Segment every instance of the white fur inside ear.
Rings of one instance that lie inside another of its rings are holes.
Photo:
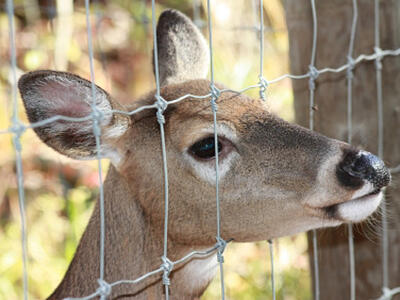
[[[89,82],[74,75],[65,73],[50,72],[47,74],[37,76],[25,84],[28,88],[23,89],[23,97],[27,112],[32,118],[34,122],[40,121],[57,116],[66,117],[74,119],[84,119],[83,121],[67,120],[55,121],[49,124],[45,125],[44,130],[38,130],[40,136],[50,145],[62,153],[78,159],[94,159],[93,152],[97,151],[93,147],[93,142],[95,110],[97,114],[100,118],[97,119],[101,135],[100,156],[110,158],[113,164],[118,165],[121,159],[120,155],[107,144],[111,139],[118,138],[126,132],[128,126],[128,122],[115,122],[111,125],[113,118],[113,112],[108,94],[98,87],[95,87],[95,102],[93,99],[92,86]]]
[[[32,99],[25,102],[28,109],[36,111],[42,112],[50,117],[57,115],[65,116],[73,118],[82,118],[88,116],[92,113],[92,108],[93,100],[91,87],[84,84],[74,77],[70,78],[66,76],[54,75],[49,75],[39,80],[37,80],[32,84],[31,89],[25,92],[25,97]],[[95,97],[96,108],[101,112],[102,116],[99,124],[102,126],[109,124],[112,118],[112,109],[106,93],[96,88]],[[90,130],[88,124],[83,127],[80,125],[80,131]],[[76,123],[82,125],[82,121]],[[91,123],[86,121],[85,123]]]
[[[191,166],[194,172],[198,177],[207,182],[213,185],[217,184],[216,183],[216,171],[215,160],[206,161],[196,160],[193,156],[188,153],[188,149],[185,149],[184,154],[183,153],[185,159]],[[238,153],[234,149],[225,157],[219,159],[218,172],[218,180],[221,181],[230,169],[234,161],[240,157]],[[228,126],[224,124],[217,124],[217,130],[218,136],[224,137],[234,143],[237,142],[237,137],[234,131]],[[204,132],[204,136],[215,134],[212,126],[203,129],[202,132]]]

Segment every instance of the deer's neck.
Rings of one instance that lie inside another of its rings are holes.
[[[124,279],[133,280],[160,267],[163,250],[163,239],[162,228],[152,228],[151,221],[144,214],[139,202],[135,200],[130,187],[114,168],[110,166],[110,170],[104,185],[106,222],[105,245],[105,281],[110,283]],[[100,273],[100,219],[99,204],[97,201],[93,214],[83,235],[74,257],[63,280],[49,299],[61,299],[67,297],[81,297],[91,295],[98,287],[97,279]],[[171,273],[171,299],[196,299],[201,295],[214,275],[216,260],[214,255],[204,259],[195,259],[182,267],[178,267]],[[162,299],[164,291],[161,281],[161,274],[157,274],[137,284],[123,284],[113,287],[110,299]],[[169,241],[168,257],[174,260],[182,257],[193,249]]]

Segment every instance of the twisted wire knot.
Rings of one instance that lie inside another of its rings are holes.
[[[319,71],[312,65],[310,65],[309,68],[309,75],[310,77],[309,82],[309,86],[310,90],[314,90],[315,88],[315,81],[318,77],[319,75]]]
[[[164,256],[161,257],[163,263],[161,266],[161,267],[163,270],[164,271],[162,279],[164,285],[165,285],[169,286],[171,282],[170,283],[169,275],[172,270],[174,265],[173,262],[166,257]]]
[[[24,132],[26,129],[26,127],[18,121],[13,123],[12,127],[10,127],[9,131],[13,133],[18,136],[21,136]]]
[[[158,123],[163,124],[165,124],[165,118],[163,114],[159,109],[156,114],[157,119]]]
[[[219,263],[223,263],[224,261],[223,252],[224,252],[227,245],[227,242],[223,239],[219,237],[216,237],[217,242],[216,244],[218,248],[217,257],[217,259]]]
[[[211,95],[211,106],[212,110],[214,113],[217,112],[218,108],[216,101],[219,97],[221,95],[221,91],[213,84],[215,83],[211,83],[210,85]]]
[[[23,151],[22,150],[22,147],[20,139],[21,135],[23,134],[26,129],[26,128],[24,125],[17,121],[15,121],[10,129],[11,132],[14,133],[13,142],[15,149],[19,152]]]
[[[265,93],[267,88],[269,84],[267,80],[262,76],[260,74],[259,78],[260,92],[259,90],[260,98],[265,101],[266,99]]]
[[[353,70],[355,66],[355,63],[354,59],[350,56],[348,56],[347,59],[348,64],[347,75],[348,78],[351,79],[353,78]]]
[[[376,69],[381,70],[382,68],[382,63],[381,61],[383,56],[383,52],[381,48],[377,47],[374,47],[374,49],[376,56],[375,63]]]
[[[20,135],[18,134],[16,134],[13,138],[13,142],[15,150],[19,152],[23,151],[22,150],[22,147],[20,139]]]
[[[99,286],[96,291],[101,296],[106,297],[110,295],[112,290],[112,286],[105,281],[101,279],[96,280],[98,281]]]
[[[382,287],[382,293],[383,293],[381,297],[377,300],[389,300],[391,299],[393,295],[392,296],[392,291],[387,287]]]
[[[99,109],[98,109],[96,105],[92,105],[91,109],[92,109],[91,115],[93,119],[98,121],[100,124],[100,122],[104,117],[104,113]]]
[[[168,103],[164,98],[159,95],[154,96],[156,97],[157,114],[156,114],[158,122],[161,124],[165,124],[165,118],[163,114],[165,111],[168,105]]]
[[[213,83],[211,84],[210,85],[211,94],[212,98],[216,100],[220,96],[221,92]]]
[[[211,107],[213,112],[217,112],[218,110],[218,106],[214,98],[211,100]]]
[[[101,129],[99,125],[100,124],[104,117],[104,113],[100,110],[94,105],[92,105],[92,110],[91,114],[93,121],[93,132],[95,136],[100,136],[101,134]]]

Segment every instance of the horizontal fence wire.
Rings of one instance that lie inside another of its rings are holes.
[[[101,168],[100,139],[100,114],[96,114],[95,93],[93,63],[93,54],[90,19],[90,7],[89,0],[85,0],[85,11],[87,19],[88,40],[93,101],[91,114],[80,118],[75,118],[59,115],[32,124],[22,124],[18,118],[16,80],[16,57],[15,40],[13,20],[14,12],[12,0],[7,0],[6,6],[9,22],[9,27],[11,62],[11,68],[13,72],[12,87],[12,99],[14,107],[11,126],[5,129],[0,130],[0,134],[12,134],[16,153],[16,161],[21,221],[21,242],[23,257],[23,271],[24,299],[28,299],[27,262],[26,229],[24,203],[25,199],[24,195],[20,137],[26,130],[40,127],[59,121],[80,122],[93,120],[93,129],[96,139],[97,156],[100,184],[100,208],[101,212],[100,247],[100,272],[98,281],[99,287],[93,294],[80,298],[65,298],[69,299],[92,299],[99,296],[104,300],[111,292],[112,287],[123,284],[136,284],[153,275],[162,274],[167,298],[168,299],[169,274],[175,266],[182,265],[195,258],[207,257],[216,253],[219,261],[221,277],[221,295],[224,300],[223,265],[223,252],[227,243],[232,240],[224,241],[220,236],[220,225],[218,187],[218,155],[216,155],[216,185],[217,241],[215,245],[207,250],[191,252],[179,260],[171,261],[167,258],[168,199],[168,180],[165,141],[163,133],[163,113],[169,105],[179,103],[190,98],[201,99],[210,99],[214,117],[214,136],[217,142],[217,108],[216,101],[221,94],[226,92],[243,93],[252,89],[258,88],[260,92],[260,98],[264,99],[265,87],[286,79],[298,80],[309,79],[310,99],[310,129],[314,128],[313,117],[315,80],[321,75],[331,73],[340,73],[346,71],[350,74],[353,69],[362,62],[375,61],[377,72],[378,107],[379,132],[383,132],[381,65],[382,60],[386,57],[400,55],[400,48],[391,50],[380,50],[379,35],[379,0],[375,0],[375,46],[373,54],[363,54],[354,59],[351,58],[354,39],[355,22],[357,11],[356,6],[353,6],[353,22],[347,63],[339,67],[316,69],[315,64],[317,29],[315,2],[311,0],[313,19],[313,44],[309,72],[305,74],[285,74],[267,81],[263,76],[263,42],[265,28],[263,24],[263,7],[262,0],[260,0],[260,26],[242,27],[258,31],[260,36],[260,70],[258,83],[243,88],[237,91],[226,89],[218,90],[214,84],[212,32],[210,1],[207,1],[210,45],[210,56],[211,76],[210,93],[203,95],[196,95],[188,94],[168,102],[161,98],[158,74],[156,70],[156,87],[155,102],[151,105],[145,105],[131,111],[112,110],[112,113],[130,116],[149,109],[156,110],[156,116],[159,121],[162,147],[164,179],[165,213],[164,236],[164,252],[161,258],[163,263],[158,269],[149,272],[133,280],[123,279],[110,283],[104,282],[104,252],[105,234],[104,203]],[[400,288],[388,289],[387,262],[387,247],[383,241],[383,294],[380,300],[387,299],[400,292]],[[272,270],[271,278],[274,298],[275,296],[272,243],[270,243],[271,266]],[[155,29],[155,0],[152,1],[154,44],[157,45]],[[383,135],[379,137],[379,156],[383,156]],[[351,97],[349,93],[349,109],[348,113],[349,127],[351,129]],[[318,273],[317,248],[315,247],[316,282],[318,283]],[[155,45],[155,68],[158,69],[157,47]],[[319,299],[319,285],[316,283],[315,290],[316,299]],[[400,172],[400,165],[390,169],[394,173]],[[352,282],[351,299],[353,299],[353,284]],[[384,237],[387,232],[387,227],[384,227]],[[216,153],[218,153],[218,143],[216,142]],[[316,234],[313,242],[316,246]],[[353,4],[357,2],[353,0]]]
[[[84,117],[74,118],[61,115],[57,115],[41,121],[25,124],[21,122],[15,126],[3,129],[0,130],[0,134],[13,134],[19,132],[23,133],[24,131],[44,126],[58,121],[81,122],[87,121],[93,119],[90,114]],[[400,56],[400,48],[392,50],[381,50],[369,55],[360,55],[355,59],[352,65],[354,68],[362,62],[374,61],[378,58],[381,60],[387,57],[396,56]],[[300,80],[310,78],[311,76],[310,72],[298,75],[290,74],[284,74],[276,78],[266,81],[268,85],[278,83],[283,80],[288,79]],[[153,109],[157,109],[157,104],[156,103],[149,105],[144,105],[131,111],[124,111],[113,109],[110,113],[131,116],[143,111]],[[334,73],[340,73],[346,71],[351,67],[348,63],[336,68],[329,67],[320,69],[315,68],[313,71],[317,72],[319,76],[323,74]],[[186,94],[176,99],[168,101],[168,105],[178,103],[191,98],[198,99],[206,99],[211,97],[211,93],[203,95]],[[234,93],[241,94],[253,89],[258,89],[263,86],[259,83],[254,84],[237,90],[229,89],[228,88],[219,90],[220,94],[229,92]],[[400,171],[400,165],[390,169],[396,173]]]
[[[0,130],[0,134],[13,134],[19,132],[23,133],[24,131],[44,126],[58,121],[81,122],[91,120],[92,117],[89,113],[86,117],[74,118],[61,115],[57,115],[41,121],[32,123],[25,124],[20,122],[18,125]],[[359,55],[354,61],[354,68],[362,62],[373,61],[379,57],[380,61],[386,57],[399,56],[400,54],[400,48],[393,50],[382,50],[376,53],[368,55]],[[113,109],[110,113],[130,116],[134,115],[145,110],[157,109],[157,103],[149,105],[144,105],[131,111],[124,111]],[[297,80],[311,78],[310,72],[301,75],[285,74],[273,79],[267,81],[267,85],[274,84],[286,79],[292,79]],[[318,76],[329,73],[340,73],[346,71],[351,67],[348,63],[336,68],[330,68],[314,69],[318,74]],[[211,97],[211,93],[203,95],[186,94],[176,99],[168,101],[168,105],[178,103],[191,98],[198,99],[206,99]],[[228,89],[220,89],[220,94],[229,92],[234,93],[241,94],[253,89],[259,89],[261,86],[260,82],[255,84],[248,86],[238,90]],[[390,169],[396,173],[400,171],[400,165]]]

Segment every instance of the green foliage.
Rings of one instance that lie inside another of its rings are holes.
[[[226,293],[228,299],[242,300],[265,299],[271,298],[272,293],[271,276],[271,269],[269,255],[269,250],[267,242],[259,242],[257,243],[235,244],[229,245],[225,253],[225,261],[224,265]],[[275,286],[277,299],[310,299],[311,297],[309,272],[306,251],[307,247],[307,243],[305,235],[300,235],[296,237],[279,239],[274,242],[274,250]],[[209,300],[220,298],[221,290],[220,281],[218,276],[211,284],[202,299]]]
[[[98,192],[81,185],[73,186],[66,192],[67,197],[63,197],[61,192],[63,188],[55,173],[51,178],[48,173],[41,173],[45,168],[41,169],[39,165],[37,169],[25,169],[26,179],[33,175],[40,178],[47,177],[46,180],[51,181],[53,192],[32,186],[25,186],[27,219],[29,263],[28,270],[30,290],[30,298],[35,299],[42,299],[48,296],[61,279],[74,253],[81,235],[86,225],[90,215],[94,198]],[[0,288],[0,299],[22,299],[21,285],[22,271],[20,232],[17,202],[17,192],[16,187],[10,187],[6,193],[6,200],[11,210],[7,212],[3,210],[0,220],[2,224],[0,232]]]

